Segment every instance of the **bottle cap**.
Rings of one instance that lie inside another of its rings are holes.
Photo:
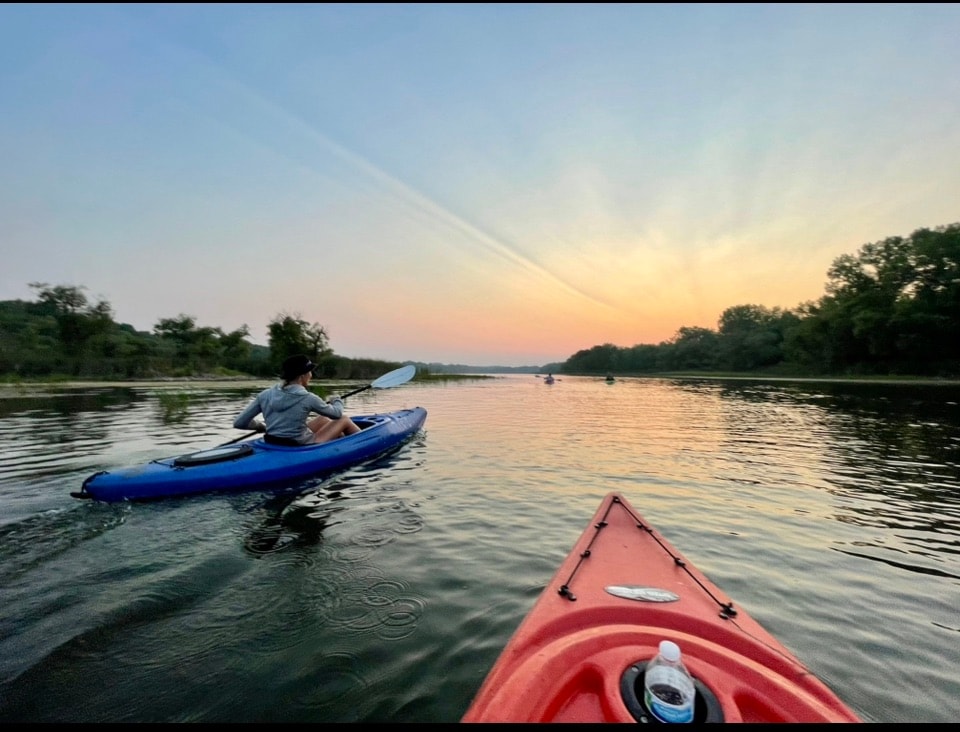
[[[681,653],[677,644],[672,641],[664,640],[659,643],[659,651],[665,660],[672,662],[676,662],[680,660]]]

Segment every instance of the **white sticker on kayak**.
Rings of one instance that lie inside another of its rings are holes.
[[[605,587],[605,591],[612,595],[631,600],[650,602],[671,602],[679,600],[679,596],[671,591],[655,587],[631,585],[612,585]]]

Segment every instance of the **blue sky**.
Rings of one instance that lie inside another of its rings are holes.
[[[543,365],[599,344],[660,343],[685,326],[715,327],[722,310],[741,303],[788,308],[822,296],[830,263],[870,242],[960,220],[960,5],[576,4],[6,5],[0,15],[0,299],[34,299],[29,282],[84,286],[90,298],[110,301],[116,319],[149,331],[159,319],[185,314],[228,331],[247,325],[255,342],[265,343],[267,323],[281,313],[325,326],[335,351],[345,356],[490,365]]]

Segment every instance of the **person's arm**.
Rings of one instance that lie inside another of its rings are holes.
[[[241,429],[255,429],[260,432],[262,426],[265,431],[265,427],[262,422],[253,422],[254,418],[261,413],[261,409],[258,396],[237,416],[233,424],[234,428]]]
[[[343,414],[343,403],[340,397],[337,396],[331,397],[329,402],[325,401],[315,394],[310,393],[311,398],[310,403],[310,407],[312,411],[332,419],[339,419]]]

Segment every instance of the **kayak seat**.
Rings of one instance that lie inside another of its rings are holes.
[[[306,447],[313,447],[317,443],[302,443],[290,438],[276,436],[265,433],[262,439],[264,443],[274,446],[301,448]],[[358,419],[354,421],[361,431],[374,425],[376,422],[371,420]]]

